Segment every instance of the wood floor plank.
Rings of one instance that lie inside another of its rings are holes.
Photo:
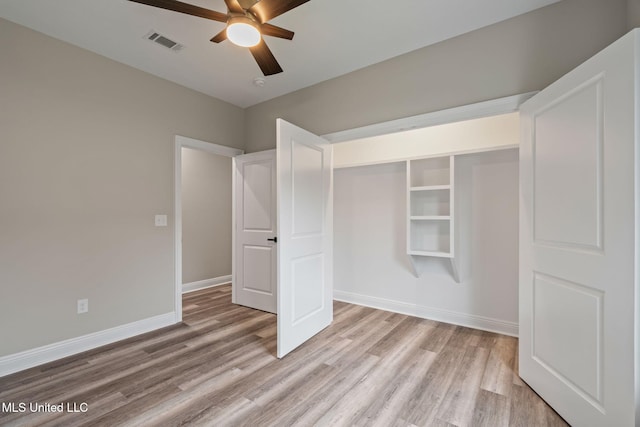
[[[325,364],[321,364],[316,366],[301,376],[292,381],[280,384],[278,388],[271,389],[271,393],[264,394],[252,400],[257,405],[252,412],[244,416],[242,420],[242,424],[252,426],[275,425],[282,425],[280,419],[287,416],[288,411],[300,404],[303,404],[305,399],[299,399],[299,397],[308,396],[318,390],[318,383],[322,382],[328,377],[332,377],[337,371],[337,369]],[[264,410],[269,407],[268,411]]]
[[[415,357],[420,345],[420,338],[425,332],[425,328],[418,322],[412,320],[415,318],[405,318],[379,341],[378,345],[367,352],[380,358],[379,362],[365,379],[356,386],[352,391],[350,399],[340,401],[325,413],[319,421],[320,424],[329,425],[353,425],[356,421],[378,395],[384,393],[384,390],[410,360]],[[398,334],[398,338],[394,340],[395,345],[388,347],[392,332]]]
[[[339,375],[335,377],[330,387],[327,387],[303,405],[296,408],[294,421],[290,424],[286,423],[283,425],[296,425],[300,426],[323,425],[319,420],[333,407],[339,402],[345,400],[350,400],[352,390],[365,379],[379,360],[378,356],[366,355],[361,359],[353,362],[344,369],[341,370]]]
[[[229,426],[238,425],[237,420],[246,418],[248,413],[259,408],[253,401],[242,397],[223,407],[214,406],[214,407],[209,406],[204,408],[195,414],[182,419],[174,425],[202,427],[221,426]],[[167,423],[153,424],[158,427],[165,427]]]
[[[181,390],[176,387],[167,386],[165,387],[157,388],[142,396],[112,410],[101,416],[91,420],[91,425],[98,427],[109,427],[115,425],[121,425],[130,422],[135,418],[137,414],[149,414],[156,406],[158,401],[163,401],[173,397],[180,395]]]
[[[509,427],[510,411],[509,398],[505,395],[503,395],[481,389],[477,396],[471,425],[479,427]]]
[[[199,419],[205,414],[215,414],[216,409],[224,410],[235,403],[243,394],[235,392],[240,384],[250,382],[255,374],[274,361],[270,358],[255,359],[248,370],[243,370],[236,367],[224,370],[206,380],[187,390],[188,394],[175,399],[167,404],[161,417],[151,417],[144,420],[144,424],[171,425],[186,425],[192,419]]]
[[[379,341],[367,351],[371,354],[378,356],[394,351],[400,345],[404,344],[407,337],[410,336],[417,340],[416,345],[420,345],[419,339],[426,334],[423,333],[421,336],[417,336],[413,333],[421,326],[424,326],[418,318],[406,316],[383,337]],[[420,330],[425,331],[424,327]]]
[[[528,427],[532,425],[541,426],[566,426],[567,424],[541,399],[536,394],[528,385],[524,384],[524,386],[514,386],[512,392],[509,425],[517,427]]]
[[[437,354],[429,351],[420,349],[416,351],[416,356],[411,358],[395,377],[382,387],[358,420],[354,424],[367,426],[372,425],[390,426],[394,424],[396,420],[401,419],[400,410],[408,398],[419,385],[430,368]]]
[[[0,425],[5,426],[264,426],[359,425],[384,426],[566,426],[565,422],[517,376],[517,339],[500,335],[335,301],[333,324],[282,359],[276,359],[276,315],[231,304],[231,286],[225,285],[183,295],[183,323],[145,334],[8,376],[0,378],[0,402],[88,403],[87,413],[22,413],[0,412]]]
[[[514,360],[514,366],[513,373],[512,377],[514,385],[523,386],[527,385],[523,381],[518,374],[519,370],[519,349],[517,345],[516,345],[515,349]]]
[[[337,353],[325,363],[344,369],[345,367],[362,358],[365,353],[370,354],[369,350],[376,345],[380,339],[384,338],[388,332],[392,330],[395,326],[394,324],[387,322],[383,322],[379,327],[375,328],[368,327],[363,330],[356,341],[351,341],[351,343],[342,353]]]
[[[485,390],[500,394],[507,396],[510,394],[513,384],[513,378],[515,366],[515,350],[517,346],[517,340],[511,337],[501,336],[495,339],[491,348],[480,387]]]
[[[435,415],[461,364],[465,352],[461,351],[457,348],[450,348],[445,346],[438,354],[432,365],[423,380],[409,398],[405,404],[402,410],[408,422],[418,425],[426,425],[427,422],[435,420]]]
[[[132,425],[148,425],[157,420],[169,424],[166,420],[172,417],[181,417],[183,412],[188,411],[191,405],[195,402],[201,402],[218,393],[227,385],[236,381],[243,376],[242,371],[235,369],[227,370],[203,383],[199,387],[186,390],[182,390],[176,387],[181,392],[177,393],[172,393],[168,397],[155,402],[154,406],[149,408],[145,411],[136,411],[131,419],[127,421]]]
[[[433,352],[437,353],[441,352],[456,330],[457,326],[441,323],[435,326],[430,332],[430,333],[423,338],[423,342],[421,344],[421,348]]]
[[[403,319],[399,319],[391,322],[388,322],[388,318],[392,316],[390,313],[378,310],[368,309],[359,312],[357,316],[352,316],[347,320],[345,320],[345,327],[341,328],[340,337],[351,339],[356,339],[369,328],[370,330],[370,325],[375,324],[380,324],[384,322],[395,324],[400,322]],[[351,326],[346,326],[347,322],[351,323]]]
[[[446,393],[436,414],[437,419],[459,426],[466,426],[470,425],[477,397],[480,390],[480,385],[489,354],[489,350],[481,347],[468,347],[465,353],[460,367],[457,371]]]

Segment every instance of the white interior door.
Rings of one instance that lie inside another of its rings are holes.
[[[278,225],[279,233],[277,348],[278,357],[284,356],[330,324],[333,318],[332,223],[332,147],[327,141],[278,118],[277,126],[278,210]]]
[[[234,244],[232,299],[234,303],[269,312],[276,313],[277,303],[277,241],[276,156],[275,150],[260,152],[234,157],[234,215],[235,223],[233,240]]]
[[[635,214],[637,184],[634,169],[638,157],[634,127],[637,114],[635,104],[637,85],[634,73],[640,33],[636,30],[613,44],[522,105],[520,251],[520,376],[573,426],[635,426],[635,349],[634,311],[637,285],[635,273],[637,221]]]

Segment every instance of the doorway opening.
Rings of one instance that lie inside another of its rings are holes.
[[[232,158],[245,152],[242,150],[176,135],[174,143],[174,209],[175,227],[174,231],[175,275],[174,281],[175,289],[175,310],[176,322],[182,322],[182,295],[185,290],[183,285],[185,278],[189,283],[191,290],[214,284],[216,278],[207,278],[203,280],[193,280],[198,275],[197,266],[190,268],[189,277],[185,277],[184,273],[183,256],[184,213],[183,211],[185,199],[183,184],[183,162],[185,155],[190,156],[192,150]],[[229,189],[231,189],[231,176],[229,172],[228,176],[229,182]],[[227,249],[231,252],[231,246]],[[231,217],[232,223],[235,218]]]

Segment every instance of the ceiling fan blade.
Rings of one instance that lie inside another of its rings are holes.
[[[227,15],[219,12],[213,11],[208,9],[174,0],[128,0],[130,1],[155,7],[178,12],[194,16],[208,19],[220,22],[227,22]]]
[[[283,71],[271,51],[262,39],[259,44],[255,46],[248,48],[265,76],[271,75],[279,73]]]
[[[225,0],[225,4],[226,4],[229,11],[229,12],[238,13],[244,13],[244,10],[238,1],[239,0]]]
[[[262,24],[280,15],[305,3],[310,0],[260,0],[251,7],[248,11],[258,18]]]
[[[294,35],[294,32],[267,23],[260,26],[260,30],[261,34],[285,39],[292,40]]]
[[[211,37],[210,41],[215,43],[219,43],[227,39],[227,37],[226,28],[224,29],[212,38]]]

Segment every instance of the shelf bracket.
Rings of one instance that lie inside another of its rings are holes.
[[[412,268],[412,272],[415,277],[418,278],[420,277],[420,270],[417,263],[415,258],[411,255],[409,255],[410,263]]]
[[[450,264],[451,268],[452,276],[456,283],[460,283],[460,279],[459,274],[457,263],[455,259],[456,258],[450,258]]]
[[[410,261],[412,273],[417,279],[423,274],[423,268],[421,268],[420,264],[425,262],[426,259],[431,257],[426,256],[414,255],[408,255]],[[452,277],[456,283],[460,283],[460,279],[458,267],[457,263],[455,258],[449,258],[449,262],[444,265],[446,266],[448,264],[450,267],[450,272]],[[443,259],[442,257],[438,259]]]

